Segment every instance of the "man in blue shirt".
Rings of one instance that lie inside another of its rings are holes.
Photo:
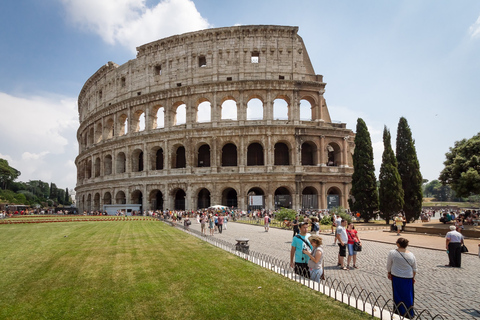
[[[299,225],[299,234],[293,237],[292,242],[290,256],[290,267],[294,268],[294,272],[306,278],[310,278],[310,274],[308,264],[309,257],[303,253],[304,248],[311,251],[312,247],[308,239],[311,234],[307,233],[308,227],[308,222],[300,222]]]

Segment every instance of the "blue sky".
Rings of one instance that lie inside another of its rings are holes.
[[[292,25],[299,27],[299,35],[303,38],[316,73],[322,74],[327,85],[325,96],[332,119],[343,122],[355,132],[357,117],[363,118],[368,125],[374,147],[375,165],[378,173],[383,149],[382,132],[385,124],[391,131],[394,146],[399,117],[403,116],[408,120],[415,141],[423,177],[430,180],[437,179],[448,151],[455,141],[471,137],[480,131],[480,0],[462,0],[356,1],[287,0],[265,1],[171,0],[167,1],[141,0],[5,0],[0,6],[0,157],[8,160],[10,165],[21,171],[20,181],[40,180],[56,183],[59,188],[75,188],[76,170],[74,163],[78,150],[76,135],[78,124],[77,97],[84,83],[96,70],[109,61],[122,64],[135,57],[135,47],[168,36],[206,28],[256,24]]]

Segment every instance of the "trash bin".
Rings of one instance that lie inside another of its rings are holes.
[[[248,243],[249,239],[243,238],[239,238],[241,239],[236,239],[237,243],[236,246],[236,250],[246,254],[249,254],[249,245]]]

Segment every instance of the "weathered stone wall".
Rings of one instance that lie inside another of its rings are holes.
[[[296,27],[272,26],[243,26],[205,30],[166,38],[138,47],[137,58],[119,66],[111,62],[99,69],[85,84],[79,96],[80,125],[77,135],[80,150],[77,159],[77,205],[80,210],[101,210],[104,203],[142,203],[144,209],[193,209],[209,204],[235,205],[242,209],[248,209],[248,194],[264,195],[264,208],[273,209],[278,201],[297,210],[306,206],[305,196],[319,208],[327,208],[327,194],[338,194],[342,206],[346,207],[352,172],[353,132],[340,123],[332,123],[323,95],[325,87],[322,76],[315,74],[302,39],[298,36]]]

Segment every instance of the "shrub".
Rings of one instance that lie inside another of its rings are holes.
[[[282,221],[287,220],[291,221],[295,218],[296,214],[295,210],[291,209],[281,208],[276,214],[275,216],[276,220]]]

